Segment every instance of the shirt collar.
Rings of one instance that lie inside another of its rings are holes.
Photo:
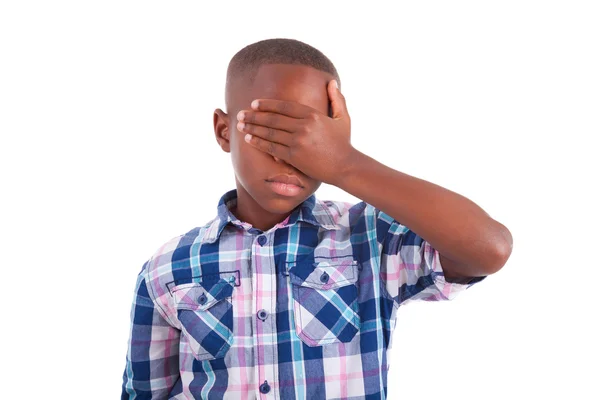
[[[318,227],[329,230],[338,230],[341,228],[336,225],[328,207],[316,198],[315,194],[313,194],[294,209],[288,217],[283,221],[275,226],[281,228],[293,225],[299,221],[304,221]],[[217,209],[218,215],[209,225],[202,242],[212,243],[218,240],[224,228],[230,223],[241,227],[246,230],[253,228],[249,223],[241,221],[229,210],[237,204],[237,189],[233,189],[225,193],[219,200]]]

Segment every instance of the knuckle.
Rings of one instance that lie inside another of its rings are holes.
[[[310,126],[307,124],[299,124],[298,128],[295,130],[301,133],[308,133],[310,130]]]
[[[267,149],[268,153],[273,154],[275,153],[275,146],[273,142],[269,142],[268,147]]]
[[[289,147],[303,147],[305,141],[304,136],[305,135],[292,135],[292,146]]]
[[[266,135],[268,140],[273,140],[275,135],[275,130],[272,128],[267,128],[267,133]]]

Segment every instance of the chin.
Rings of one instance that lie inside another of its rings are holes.
[[[282,214],[290,212],[296,207],[306,199],[292,197],[286,198],[287,197],[272,198],[272,197],[263,202],[263,208],[268,211],[275,214]]]

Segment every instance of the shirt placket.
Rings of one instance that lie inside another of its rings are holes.
[[[253,302],[255,342],[255,374],[258,378],[257,399],[279,399],[278,388],[277,347],[277,334],[275,317],[276,297],[276,274],[272,247],[274,232],[259,234],[253,241],[252,261],[254,265],[254,283]]]

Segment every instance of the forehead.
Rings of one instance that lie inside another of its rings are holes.
[[[236,91],[235,97],[240,108],[249,108],[250,102],[257,98],[266,98],[298,102],[316,109],[327,114],[329,101],[326,89],[327,82],[334,78],[331,74],[303,65],[273,64],[267,64],[260,67],[252,83],[240,84]]]

